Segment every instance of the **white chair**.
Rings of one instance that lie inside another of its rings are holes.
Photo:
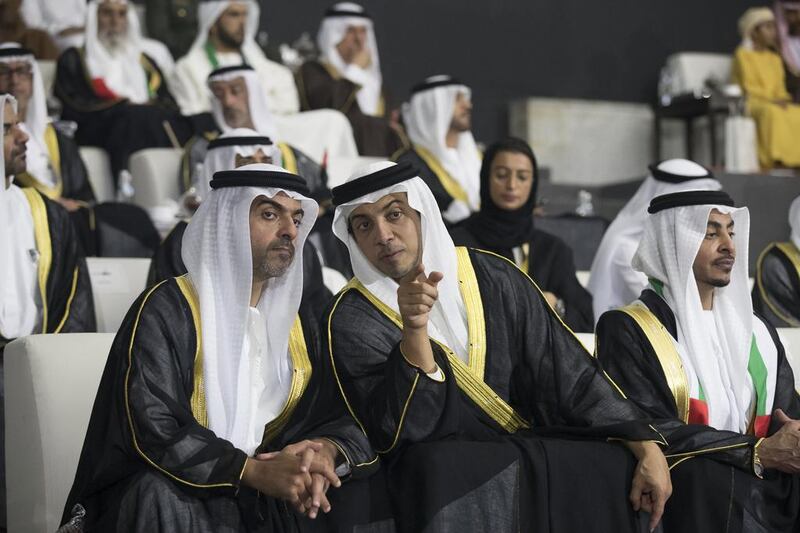
[[[81,158],[86,166],[88,177],[96,198],[99,203],[115,200],[115,186],[109,158],[108,154],[102,148],[85,146],[79,148]]]
[[[328,159],[327,171],[328,177],[328,188],[332,188],[345,182],[351,175],[354,171],[361,167],[371,163],[383,160],[382,158],[358,156],[359,157],[340,157],[330,156]]]
[[[341,273],[334,269],[329,267],[323,266],[323,281],[325,286],[334,294],[338,293],[347,283],[346,278]]]
[[[56,62],[53,60],[37,60],[38,65],[45,91],[45,95],[47,96],[51,95],[56,72]]]
[[[578,338],[589,353],[594,354],[595,348],[595,335],[592,333],[575,333],[575,336]]]
[[[722,85],[729,83],[731,75],[732,60],[731,55],[700,52],[681,52],[668,56],[666,66],[670,82],[669,92],[674,95],[685,93],[691,93],[699,95],[707,91],[706,84],[710,81]]]
[[[800,328],[778,328],[777,330],[782,343],[784,346],[787,358],[793,371],[795,379],[795,388],[800,390]]]
[[[51,533],[58,528],[67,497],[73,481],[96,393],[114,334],[77,334],[35,335],[17,339],[5,348],[5,437],[8,532]]]
[[[98,332],[115,334],[133,302],[145,288],[151,260],[146,258],[107,258],[89,257],[87,261],[93,295]]]
[[[168,200],[178,200],[180,195],[178,179],[181,162],[184,151],[179,148],[149,148],[133,153],[129,159],[129,170],[131,174],[134,191],[132,202],[146,209],[158,207]]]
[[[288,115],[278,115],[274,117],[275,125],[281,140],[299,149],[317,163],[321,163],[326,153],[330,157],[358,157],[358,152],[351,126],[346,116],[337,110],[329,109],[320,109]]]
[[[576,276],[579,282],[584,288],[587,286],[590,276],[591,272],[587,271],[579,270],[580,271],[576,271]]]

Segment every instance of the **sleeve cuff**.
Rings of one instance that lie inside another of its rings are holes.
[[[403,352],[401,347],[400,349],[400,353],[407,365],[417,370],[432,380],[439,383],[443,383],[445,380],[445,375],[437,363],[435,370],[429,373],[424,371],[421,367],[410,362]]]

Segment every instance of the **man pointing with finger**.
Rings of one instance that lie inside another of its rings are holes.
[[[355,278],[339,293],[327,317],[327,347],[338,384],[349,410],[388,465],[387,475],[398,531],[640,531],[645,522],[652,529],[658,522],[671,488],[666,462],[658,446],[667,444],[662,431],[642,420],[641,411],[624,396],[551,309],[534,283],[511,263],[494,254],[453,246],[433,195],[410,165],[381,162],[370,165],[334,190],[334,233],[348,246]],[[636,516],[640,508],[652,514],[648,517]]]

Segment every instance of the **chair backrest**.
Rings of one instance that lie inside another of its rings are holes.
[[[596,216],[583,217],[569,214],[564,215],[539,217],[535,218],[535,227],[558,237],[564,241],[572,250],[576,270],[588,270],[591,266],[594,257],[603,235],[608,225],[608,221],[603,218]]]
[[[777,330],[785,349],[786,355],[794,374],[795,382],[795,388],[800,390],[800,328],[778,328]]]
[[[144,258],[109,258],[89,257],[87,261],[93,295],[98,332],[116,333],[127,312],[134,301],[145,288],[151,260]]]
[[[46,96],[52,95],[52,88],[53,88],[56,71],[56,62],[53,60],[36,60],[41,74]]]
[[[184,150],[177,148],[149,148],[135,152],[130,156],[129,165],[134,191],[132,202],[146,209],[156,207],[166,200],[177,200],[180,195],[178,178]]]
[[[79,148],[81,158],[86,166],[88,177],[98,202],[114,201],[115,197],[115,184],[108,154],[102,148],[85,146]]]
[[[591,271],[587,270],[576,270],[576,276],[579,282],[584,288],[587,286],[591,273]]]
[[[595,335],[592,333],[575,333],[576,337],[580,340],[583,345],[590,353],[594,354],[595,346]]]
[[[355,170],[368,164],[382,160],[382,158],[370,157],[340,157],[330,156],[328,159],[327,174],[328,172],[328,188],[332,188],[345,182]]]
[[[732,61],[730,55],[724,54],[693,52],[681,52],[669,56],[665,65],[670,75],[670,86],[672,94],[692,93],[701,95],[706,89],[706,81],[711,80],[723,85],[730,82]]]
[[[18,339],[6,346],[4,354],[5,390],[5,447],[8,532],[52,533],[58,528],[64,506],[73,481],[96,393],[114,335],[80,333],[76,334],[34,335]]]

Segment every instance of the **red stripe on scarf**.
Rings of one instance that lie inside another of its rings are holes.
[[[754,425],[754,432],[756,437],[766,437],[767,435],[771,419],[771,415],[762,415],[756,417]]]
[[[116,94],[108,88],[102,78],[95,78],[92,80],[92,84],[94,91],[99,98],[106,100],[113,100],[119,98]]]
[[[697,424],[708,425],[709,421],[708,411],[708,407],[705,401],[693,398],[690,398],[689,414],[688,419],[688,424]]]

